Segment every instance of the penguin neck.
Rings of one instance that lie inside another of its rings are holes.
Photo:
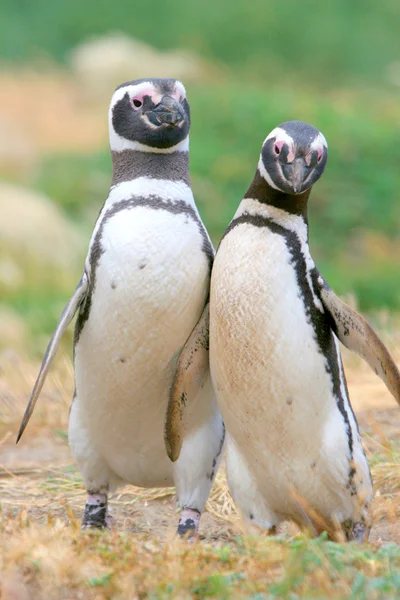
[[[152,152],[145,152],[138,150],[125,149],[121,151],[111,151],[113,171],[112,182],[112,186],[141,177],[179,181],[185,182],[190,187],[189,168],[189,151],[178,151],[170,153]]]
[[[308,225],[308,215],[307,211],[308,205],[308,200],[311,188],[302,193],[297,195],[289,194],[273,188],[261,175],[258,168],[250,186],[244,197],[254,199],[263,204],[280,209],[290,214],[302,217],[306,225]]]

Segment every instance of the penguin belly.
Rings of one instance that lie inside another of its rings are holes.
[[[337,519],[340,523],[352,516],[359,506],[359,499],[355,498],[349,480],[350,463],[355,465],[358,485],[370,494],[369,470],[362,448],[354,416],[348,405],[348,423],[338,407],[338,401],[333,392],[332,374],[318,345],[310,314],[306,309],[293,258],[283,237],[267,228],[257,228],[243,223],[226,236],[221,244],[214,263],[211,287],[210,356],[213,384],[229,436],[238,450],[268,507],[281,519],[290,518],[304,523],[304,506],[310,506],[328,520]],[[338,351],[337,342],[329,328],[333,350]],[[320,310],[317,296],[315,299],[315,310]],[[351,451],[348,426],[351,430]],[[240,507],[244,513],[247,507]]]
[[[94,280],[89,316],[81,331],[75,350],[76,397],[73,404],[75,413],[73,430],[70,435],[72,449],[79,446],[79,437],[86,436],[89,444],[116,478],[143,487],[173,485],[172,468],[164,447],[163,429],[170,388],[180,350],[194,327],[205,305],[210,271],[208,261],[202,250],[202,240],[198,225],[184,214],[173,214],[165,210],[153,210],[146,207],[136,207],[130,210],[121,210],[103,224],[100,240],[100,256],[96,268],[90,273]]]

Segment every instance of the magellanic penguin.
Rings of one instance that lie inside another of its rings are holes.
[[[209,494],[222,453],[225,429],[211,386],[207,347],[202,340],[208,333],[208,308],[209,286],[214,250],[196,207],[189,182],[189,139],[190,115],[185,89],[181,82],[171,79],[147,79],[123,83],[113,94],[109,111],[109,126],[113,168],[113,177],[109,195],[100,213],[92,236],[82,279],[63,313],[48,348],[20,429],[21,436],[30,417],[63,333],[77,310],[74,344],[75,392],[69,418],[69,443],[80,468],[87,494],[82,527],[105,527],[108,522],[107,497],[121,482],[146,487],[176,486],[177,504],[182,509],[177,533],[190,535],[197,532],[201,513]],[[163,443],[166,412],[178,362],[185,364],[197,347],[196,357],[185,370],[183,378],[190,406],[180,459],[174,464],[169,460]]]
[[[327,160],[327,144],[323,135],[313,127],[297,120],[281,124],[269,134],[264,143],[255,176],[219,246],[213,268],[210,301],[210,360],[212,379],[227,431],[227,478],[232,495],[245,520],[271,531],[283,520],[292,520],[316,533],[326,529],[333,539],[367,539],[371,523],[372,483],[355,416],[350,404],[338,341],[362,356],[382,379],[396,399],[400,402],[400,374],[386,348],[364,319],[337,297],[319,273],[311,257],[308,244],[307,203],[311,188],[323,173]]]

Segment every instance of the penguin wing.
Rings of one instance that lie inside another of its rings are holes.
[[[209,303],[207,303],[198,322],[184,346],[179,358],[171,390],[166,416],[164,439],[167,453],[171,461],[175,462],[179,457],[186,428],[187,412],[187,405],[198,393],[204,384],[207,375],[209,371]]]
[[[57,326],[47,347],[36,382],[33,389],[25,412],[21,423],[17,438],[17,444],[20,439],[29,421],[35,407],[36,403],[45,381],[50,367],[57,352],[60,341],[64,333],[74,316],[79,307],[85,299],[88,288],[88,276],[84,273],[76,289],[63,311]]]
[[[362,357],[382,380],[396,400],[400,405],[400,372],[388,350],[382,341],[363,317],[338,298],[322,277],[320,275],[317,281],[321,284],[320,293],[324,307],[332,318],[333,322],[332,328],[340,341],[349,349],[355,352]]]

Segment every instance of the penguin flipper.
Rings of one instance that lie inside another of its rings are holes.
[[[381,378],[390,392],[400,405],[400,372],[388,350],[382,341],[364,318],[336,296],[332,290],[320,275],[318,280],[321,285],[320,292],[322,302],[325,308],[332,318],[333,322],[333,331],[344,346],[353,351],[363,358],[377,375]]]
[[[42,362],[41,367],[20,426],[16,442],[18,443],[29,421],[35,407],[36,403],[45,381],[50,367],[57,352],[60,341],[64,333],[84,299],[85,299],[88,287],[88,279],[86,273],[84,273],[75,291],[62,312],[60,319],[48,345]]]
[[[199,320],[185,344],[179,358],[171,390],[166,416],[164,437],[166,450],[171,461],[175,462],[179,457],[183,441],[186,426],[187,404],[191,399],[196,397],[203,385],[209,370],[209,303],[207,303]]]

